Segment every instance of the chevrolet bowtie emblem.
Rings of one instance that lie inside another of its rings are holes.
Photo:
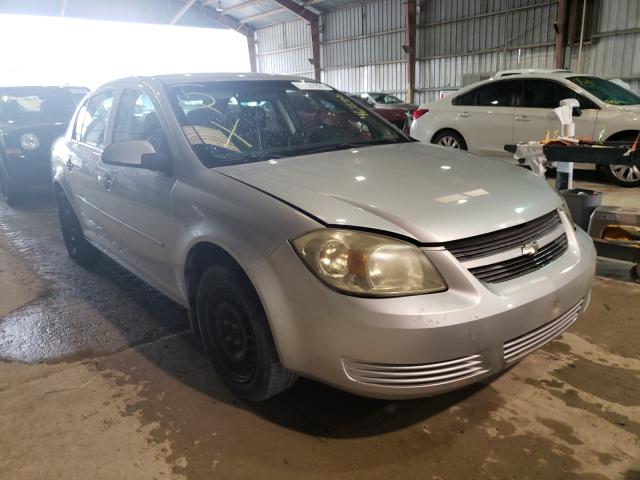
[[[535,241],[533,241],[533,242],[525,244],[522,248],[522,255],[525,256],[533,256],[538,253],[539,249],[539,244]]]

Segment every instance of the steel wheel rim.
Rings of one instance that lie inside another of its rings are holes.
[[[224,367],[226,372],[236,383],[247,383],[254,377],[257,366],[257,342],[248,310],[233,293],[226,291],[220,301],[218,296],[212,296],[207,309],[207,316],[209,325],[208,334],[215,356],[219,358]]]
[[[460,149],[460,146],[458,142],[454,137],[450,136],[444,136],[439,139],[437,143],[438,145],[450,148],[456,149]]]
[[[623,165],[610,165],[610,170],[613,175],[618,179],[624,182],[630,183],[633,182],[640,181],[640,168],[634,165],[633,166]]]

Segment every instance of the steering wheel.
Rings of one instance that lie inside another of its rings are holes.
[[[329,127],[330,126],[323,122],[315,122],[317,123],[312,123],[300,128],[297,128],[291,136],[287,145],[287,146],[291,146],[296,138],[301,137],[305,140],[301,144],[308,144],[313,133],[315,132]]]

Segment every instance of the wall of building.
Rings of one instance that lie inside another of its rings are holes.
[[[504,69],[529,68],[554,68],[554,24],[557,13],[557,0],[418,0],[416,96],[419,102],[430,101],[473,80]],[[402,47],[405,42],[404,4],[402,0],[376,0],[356,4],[330,11],[321,16],[321,53],[322,81],[348,92],[382,91],[404,97],[407,85],[406,68],[406,55]],[[580,71],[626,80],[636,92],[640,90],[640,0],[597,0],[598,19],[593,40],[583,46]],[[256,36],[258,48],[258,70],[263,72],[295,74],[312,77],[310,28],[302,19],[257,30]],[[578,70],[578,47],[567,47],[566,67]]]

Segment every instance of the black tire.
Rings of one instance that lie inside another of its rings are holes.
[[[456,149],[467,150],[467,146],[465,141],[463,137],[457,132],[453,130],[444,130],[437,133],[434,137],[431,143],[438,145],[449,148]]]
[[[2,199],[10,206],[14,207],[19,205],[23,199],[22,191],[12,185],[0,174],[0,189],[2,193]]]
[[[632,280],[633,281],[640,284],[640,264],[636,264],[631,267],[630,272],[630,276]]]
[[[73,209],[64,192],[60,189],[56,188],[55,196],[59,215],[61,229],[66,248],[71,258],[80,265],[86,268],[90,268],[100,256],[100,252],[92,245],[85,238],[79,221]]]
[[[211,266],[203,275],[199,283],[196,301],[196,309],[198,324],[205,349],[218,375],[225,384],[237,397],[250,401],[260,401],[271,397],[290,387],[296,380],[296,375],[283,368],[279,361],[267,319],[257,294],[246,278],[234,268],[226,268],[222,266]]]
[[[607,178],[612,182],[619,186],[630,188],[640,186],[640,167],[636,166],[608,165],[603,165],[601,168]],[[636,135],[624,135],[626,136],[615,137],[609,140],[626,141],[631,144],[636,140]]]

